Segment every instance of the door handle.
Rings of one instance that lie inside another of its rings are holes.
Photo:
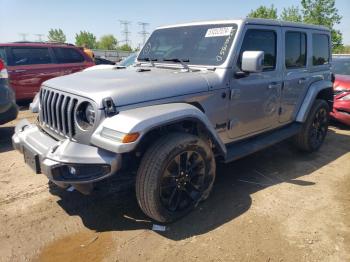
[[[268,85],[268,89],[276,89],[280,87],[281,85],[282,84],[275,82],[273,82]]]
[[[306,78],[301,78],[298,80],[298,84],[302,84],[308,81],[307,80]]]

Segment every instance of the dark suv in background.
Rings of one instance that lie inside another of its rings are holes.
[[[80,49],[72,44],[50,43],[17,42],[13,43],[0,44],[0,59],[4,60],[7,65],[10,84],[15,92],[17,100],[32,99],[39,90],[42,83],[48,79],[73,73],[94,65],[93,60]]]

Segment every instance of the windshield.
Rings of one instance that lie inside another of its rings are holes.
[[[337,58],[333,57],[332,66],[332,72],[334,72],[336,74],[346,75],[350,75],[350,57],[348,58]]]
[[[169,63],[169,61],[176,62],[182,61],[181,62],[193,65],[221,65],[226,59],[237,30],[237,24],[217,24],[215,25],[209,25],[187,26],[171,28],[159,29],[153,32],[141,51],[138,60],[150,60],[160,62],[165,62]]]

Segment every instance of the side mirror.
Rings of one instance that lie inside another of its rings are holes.
[[[242,65],[241,67],[243,72],[251,73],[260,72],[263,70],[264,51],[244,51],[242,55]]]

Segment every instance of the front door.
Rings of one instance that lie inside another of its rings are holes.
[[[281,45],[280,41],[281,35],[281,31],[280,27],[268,26],[246,26],[237,61],[234,67],[236,72],[241,71],[241,59],[244,51],[264,51],[264,68],[262,72],[258,73],[251,73],[247,75],[234,75],[230,84],[231,92],[230,119],[229,130],[229,135],[233,140],[253,135],[264,130],[272,129],[278,125],[278,116],[280,108],[280,97],[282,85],[282,80],[280,51]]]

